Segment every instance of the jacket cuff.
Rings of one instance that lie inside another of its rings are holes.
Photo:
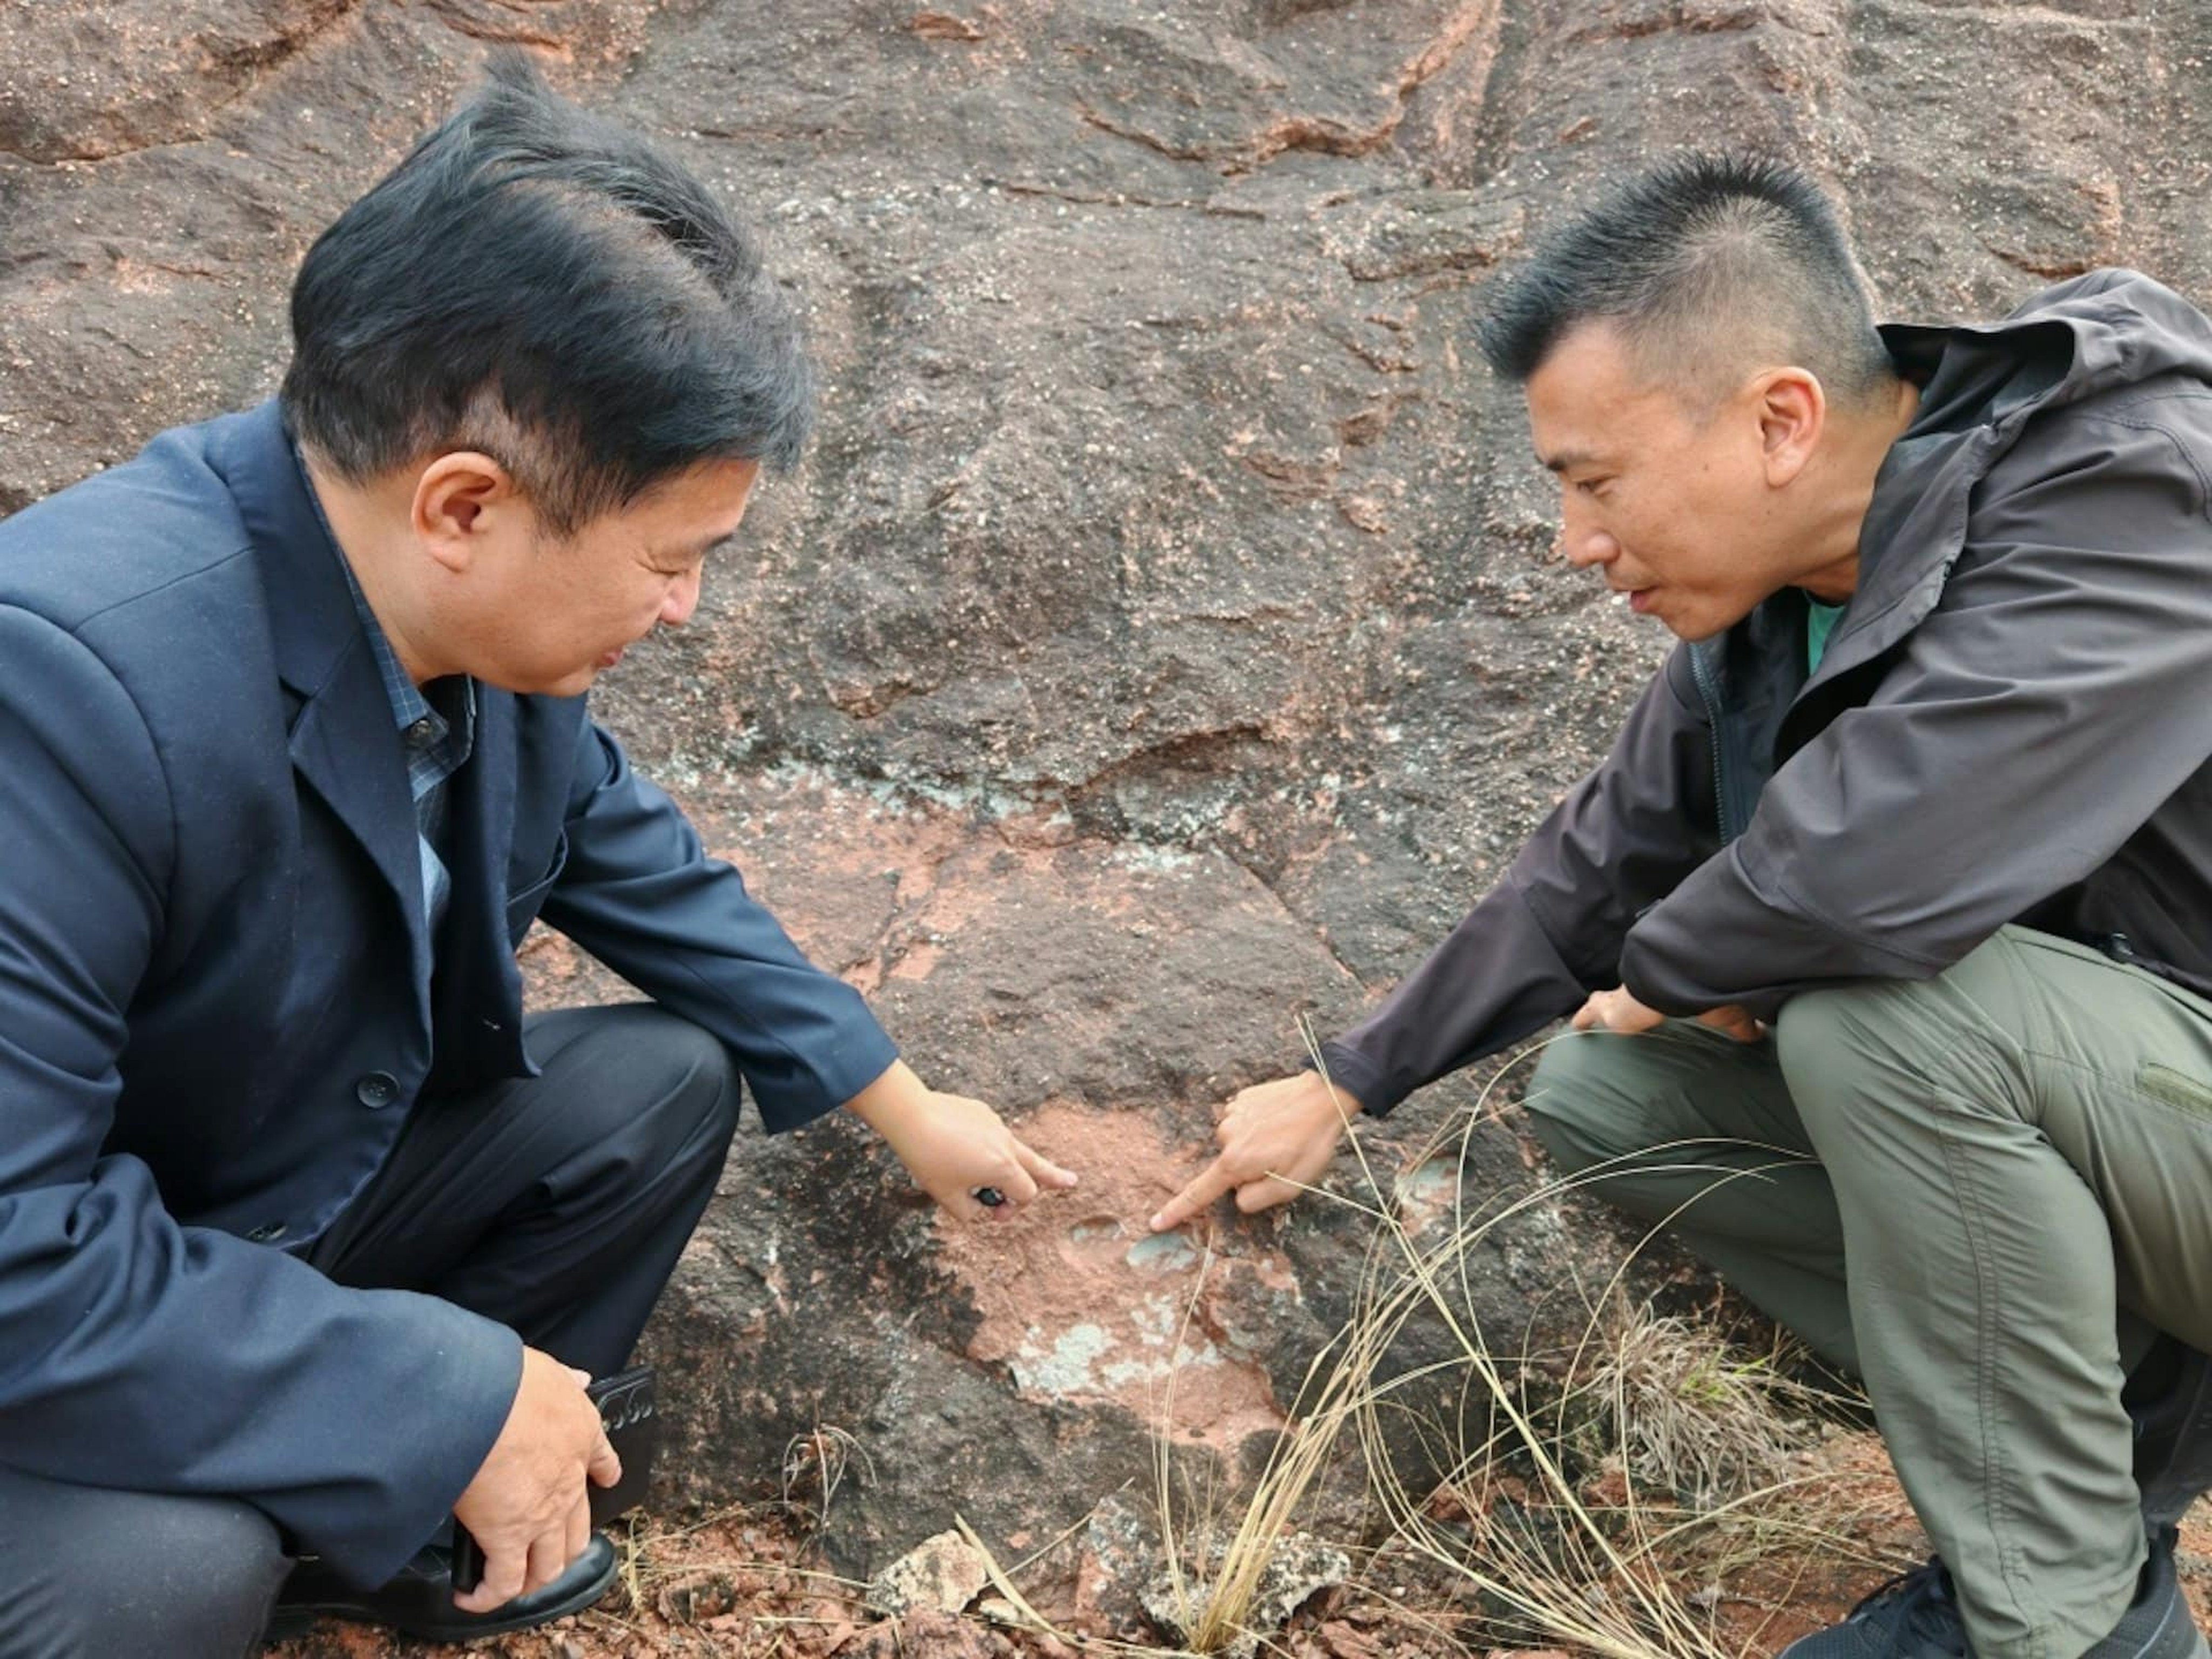
[[[837,1109],[883,1075],[900,1057],[899,1048],[855,993],[852,994],[852,1007],[832,1037],[809,1045],[804,1066],[777,1075],[754,1071],[745,1074],[764,1128],[770,1134],[787,1133]]]
[[[1358,1100],[1363,1117],[1385,1116],[1404,1097],[1404,1091],[1391,1091],[1382,1070],[1361,1054],[1333,1039],[1321,1045],[1328,1080]],[[1307,1055],[1303,1061],[1304,1069],[1316,1070],[1312,1056]]]
[[[388,1502],[359,1506],[349,1525],[302,1540],[346,1580],[360,1588],[374,1588],[392,1579],[415,1553],[433,1540],[500,1437],[520,1389],[524,1344],[508,1328],[434,1297],[404,1292],[374,1292],[379,1296],[404,1297],[436,1311],[411,1322],[435,1352],[434,1375],[420,1395],[394,1402],[392,1419],[370,1427],[381,1432],[388,1461],[379,1472]],[[358,1439],[365,1425],[332,1422],[327,1429],[335,1438]]]

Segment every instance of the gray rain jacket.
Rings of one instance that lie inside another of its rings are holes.
[[[2212,322],[2167,289],[2131,270],[2100,270],[2047,289],[1995,326],[1882,330],[1901,372],[1924,389],[1919,413],[1882,464],[1860,539],[1860,584],[1808,679],[1804,596],[1787,588],[1720,637],[1678,646],[1632,712],[1607,759],[1560,803],[1492,892],[1368,1019],[1323,1048],[1333,1078],[1379,1113],[1430,1080],[1511,1043],[1613,984],[1673,1016],[1735,1003],[1770,1019],[1795,992],[1851,980],[1933,977],[2010,921],[2091,944],[2212,995]]]

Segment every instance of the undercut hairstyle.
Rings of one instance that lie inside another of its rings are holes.
[[[795,313],[763,266],[758,245],[697,179],[635,133],[556,96],[526,58],[510,49],[490,59],[487,83],[324,233],[303,261],[290,298],[295,351],[280,396],[294,434],[338,476],[356,485],[439,453],[476,449],[504,465],[553,535],[562,537],[704,461],[755,459],[778,471],[794,464],[812,427],[814,382]]]
[[[1869,286],[1828,198],[1802,173],[1778,160],[1692,153],[1670,160],[1613,191],[1562,228],[1505,281],[1476,330],[1481,350],[1494,370],[1516,382],[1528,381],[1565,336],[1584,323],[1604,321],[1619,329],[1641,370],[1692,407],[1715,402],[1759,367],[1789,363],[1812,372],[1832,403],[1863,406],[1894,383],[1896,372],[1875,328]]]

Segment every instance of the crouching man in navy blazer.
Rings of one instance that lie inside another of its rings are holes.
[[[296,352],[277,403],[161,436],[138,458],[0,523],[0,1655],[234,1656],[255,1650],[285,1589],[426,1634],[451,1638],[519,1627],[587,1605],[612,1577],[612,1550],[589,1530],[586,1483],[617,1474],[582,1381],[623,1365],[721,1169],[744,1082],[772,1131],[845,1106],[879,1130],[921,1187],[963,1217],[1074,1182],[977,1103],[926,1088],[851,989],[815,969],[586,712],[585,692],[631,643],[691,614],[704,561],[736,533],[759,471],[792,460],[811,422],[810,377],[793,319],[750,243],[701,185],[634,137],[554,97],[520,58],[501,59],[488,85],[333,226],[308,254],[293,294]],[[653,1000],[525,1019],[513,949],[540,915]],[[436,1542],[451,1511],[483,1547],[483,1583],[456,1601]]]

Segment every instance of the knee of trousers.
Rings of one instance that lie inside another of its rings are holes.
[[[91,1490],[0,1479],[0,1492],[32,1538],[17,1538],[13,1527],[0,1522],[0,1561],[12,1582],[0,1595],[0,1651],[74,1659],[137,1653],[224,1657],[252,1652],[290,1564],[272,1522],[244,1502]]]
[[[562,1048],[557,1064],[585,1085],[565,1092],[579,1109],[597,1117],[580,1139],[626,1152],[628,1161],[658,1169],[690,1152],[702,1160],[721,1158],[737,1128],[741,1093],[740,1078],[727,1048],[702,1028],[653,1004],[577,1012],[590,1018],[589,1028]]]
[[[1973,1101],[1994,1114],[2014,1110],[2017,1075],[1983,1021],[1961,1017],[1971,999],[1962,984],[1979,969],[1976,956],[1972,957],[1933,979],[1866,981],[1801,994],[1784,1005],[1774,1030],[1777,1057],[1806,1132],[1825,1161],[1849,1141],[1893,1136],[1906,1118],[1934,1120],[1946,1101]]]
[[[656,1029],[651,1040],[653,1063],[641,1076],[635,1100],[651,1108],[643,1121],[634,1127],[653,1133],[651,1160],[673,1175],[703,1165],[720,1166],[738,1128],[742,1090],[739,1076],[727,1048],[702,1028],[678,1016],[654,1010]]]
[[[676,1015],[662,1014],[662,1031],[655,1044],[665,1081],[655,1090],[655,1097],[666,1100],[668,1115],[676,1125],[695,1126],[684,1130],[683,1140],[703,1142],[717,1157],[727,1146],[738,1126],[743,1084],[729,1049],[705,1030]]]
[[[1654,1097],[1650,1074],[1638,1068],[1632,1040],[1595,1034],[1571,1034],[1551,1042],[1542,1052],[1524,1097],[1530,1127],[1561,1171],[1570,1175],[1680,1139],[1679,1133],[1657,1122],[1664,1114]]]

